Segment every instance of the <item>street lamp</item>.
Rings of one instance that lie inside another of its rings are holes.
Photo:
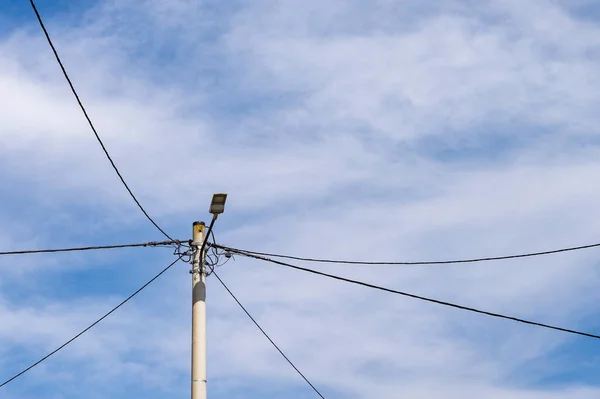
[[[193,236],[192,241],[194,245],[194,252],[192,262],[192,352],[191,377],[191,395],[192,399],[206,399],[206,324],[206,279],[207,275],[205,267],[205,248],[215,222],[219,214],[223,213],[227,196],[225,193],[218,193],[213,195],[209,211],[214,216],[205,234],[204,222],[194,222],[193,227]]]
[[[212,200],[209,210],[210,213],[213,214],[213,219],[217,218],[219,214],[223,213],[227,197],[227,193],[216,193],[215,195],[214,193]]]

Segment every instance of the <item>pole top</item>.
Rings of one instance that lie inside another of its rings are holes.
[[[202,221],[195,221],[194,223],[193,221],[193,226],[201,225],[202,226],[206,226],[206,224]]]

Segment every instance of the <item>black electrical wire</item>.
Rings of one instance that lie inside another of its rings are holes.
[[[304,380],[314,391],[318,395],[323,399],[325,399],[323,395],[319,391],[305,376],[294,364],[284,353],[279,347],[269,336],[258,323],[251,315],[232,292],[214,270],[212,273],[218,280],[222,284],[225,289],[231,296],[244,312],[251,320],[262,333],[284,358]]]
[[[222,254],[219,253],[219,249],[213,245],[207,242],[207,246],[210,246],[210,251],[206,250],[206,256],[209,260],[208,265],[211,271],[207,274],[210,275],[215,268],[223,266],[231,260],[231,257],[226,257],[225,261],[221,263],[220,258]],[[211,235],[213,243],[216,243],[216,238],[213,230],[211,230]]]
[[[108,312],[87,327],[76,335],[60,346],[39,360],[0,384],[0,388],[6,385],[41,363],[68,345],[84,334],[114,312],[131,299],[153,282],[181,259],[180,255],[176,260],[162,270],[156,275],[128,297],[113,308]]]
[[[31,254],[48,253],[71,252],[94,250],[109,249],[125,248],[138,247],[150,247],[169,246],[173,244],[179,244],[182,242],[178,240],[172,240],[170,241],[165,241],[155,242],[153,241],[144,243],[130,244],[113,245],[99,246],[77,247],[70,248],[48,249],[25,250],[15,251],[8,251],[0,252],[0,256],[5,255],[16,255]]]
[[[115,172],[133,200],[148,220],[166,237],[170,240],[173,240],[149,215],[140,203],[124,179],[110,155],[99,135],[75,89],[73,84],[68,75],[55,47],[45,26],[34,2],[34,0],[30,0],[31,5],[39,23],[59,65],[65,78],[68,83],[75,98],[95,136]]]
[[[217,219],[216,214],[212,219],[210,223],[204,239],[201,246],[199,250],[200,256],[202,256],[204,250],[207,244],[209,238],[212,232],[213,227]],[[213,238],[214,240],[214,236],[213,234]]]
[[[220,245],[216,245],[217,248],[233,251],[240,251],[249,254],[302,261],[320,263],[346,264],[361,265],[430,265],[453,264],[469,263],[524,258],[574,251],[600,247],[600,243],[586,245],[538,252],[511,255],[452,260],[428,261],[361,261],[339,260],[312,258],[253,251],[241,249],[232,248]]]
[[[231,251],[247,257],[269,262],[326,277],[379,290],[433,303],[440,305],[447,306],[462,310],[499,318],[513,321],[521,323],[568,333],[598,339],[600,339],[600,335],[593,334],[566,328],[554,326],[546,324],[514,317],[460,305],[448,302],[430,298],[404,292],[351,279],[322,272],[294,265],[265,257],[239,251],[228,248]]]

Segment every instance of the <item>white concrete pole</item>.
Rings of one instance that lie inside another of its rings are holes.
[[[201,254],[200,249],[205,238],[205,224],[202,222],[193,222],[193,243],[197,249],[193,257],[192,264],[192,350],[191,373],[191,399],[207,399],[207,379],[206,365],[207,359],[206,326],[206,272],[204,264],[205,256],[205,251]]]

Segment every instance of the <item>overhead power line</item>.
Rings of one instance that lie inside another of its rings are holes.
[[[307,272],[358,285],[400,295],[407,297],[458,309],[521,323],[577,335],[598,339],[600,339],[600,335],[593,334],[571,329],[560,327],[496,313],[465,306],[417,295],[367,283],[310,269],[294,265],[265,257],[229,248],[230,251],[247,257],[269,262]]]
[[[181,244],[181,241],[177,240],[172,240],[170,241],[152,241],[144,243],[114,245],[97,246],[79,247],[68,248],[50,249],[23,250],[15,251],[6,251],[0,252],[0,256],[5,255],[17,255],[30,254],[49,253],[72,252],[94,250],[141,247],[152,247],[169,246],[175,244]]]
[[[108,312],[87,327],[76,335],[60,346],[39,360],[0,384],[0,388],[6,385],[38,365],[65,347],[74,341],[95,326],[114,312],[144,289],[174,265],[181,259],[181,255],[178,258],[162,270],[156,275],[128,297],[113,308]]]
[[[262,333],[284,358],[304,380],[313,390],[317,395],[323,399],[325,399],[323,395],[319,391],[305,376],[294,364],[283,352],[279,347],[269,336],[258,323],[251,315],[232,292],[214,270],[212,273],[214,275],[244,312],[251,320]]]
[[[149,215],[140,203],[124,179],[100,137],[79,96],[75,89],[73,84],[63,64],[53,43],[33,0],[29,0],[31,5],[39,23],[59,65],[66,80],[67,81],[74,96],[97,140],[114,170],[122,183],[135,203],[147,219],[166,237],[170,240],[173,240]]]
[[[431,265],[452,264],[469,263],[504,260],[531,257],[561,253],[575,251],[600,247],[600,243],[585,245],[538,252],[490,257],[470,258],[466,259],[427,261],[363,261],[341,260],[312,258],[261,252],[247,250],[227,247],[220,245],[214,245],[218,248],[231,251],[240,251],[249,254],[302,261],[320,263],[346,264],[361,265]]]

